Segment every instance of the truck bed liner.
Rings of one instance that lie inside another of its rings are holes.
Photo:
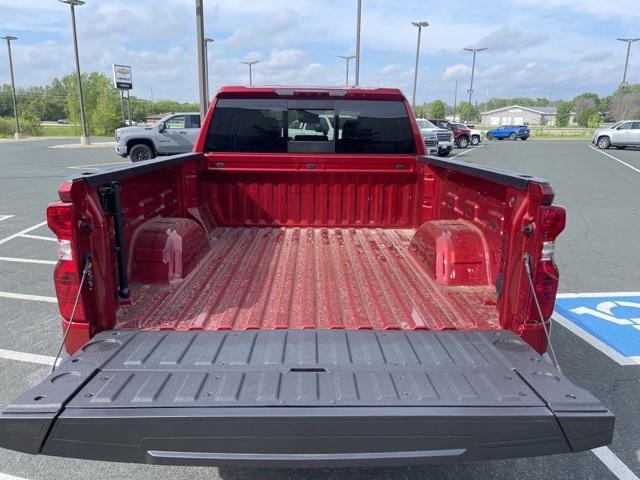
[[[117,314],[117,329],[196,329],[209,330],[232,329],[323,328],[429,330],[462,329],[499,329],[494,286],[452,287],[437,284],[408,247],[414,230],[405,229],[264,227],[228,228],[218,227],[209,235],[211,249],[195,270],[179,285],[134,284],[132,305],[120,305]]]
[[[100,333],[45,380],[10,403],[0,415],[0,446],[33,453],[119,461],[199,465],[309,466],[407,464],[538,455],[584,450],[610,442],[614,416],[591,395],[568,381],[514,333],[505,331],[436,332],[424,331],[301,330],[160,332],[121,330]]]

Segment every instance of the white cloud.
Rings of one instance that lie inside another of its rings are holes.
[[[451,79],[458,80],[462,78],[468,78],[471,73],[471,66],[464,64],[455,64],[457,65],[450,66],[445,69],[443,76],[445,79],[449,80]]]

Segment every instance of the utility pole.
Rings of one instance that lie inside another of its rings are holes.
[[[204,40],[205,58],[205,78],[207,97],[207,104],[211,94],[209,90],[209,66],[208,43],[212,43],[216,40],[207,36]]]
[[[203,0],[195,0],[196,10],[196,20],[197,40],[196,44],[197,48],[198,70],[199,94],[200,116],[203,121],[208,108],[208,97],[205,73],[205,51],[204,26],[204,21]]]
[[[623,86],[627,84],[627,76],[628,66],[630,54],[631,44],[635,42],[640,40],[640,38],[617,38],[618,41],[625,42],[627,43],[627,51],[624,72],[623,77],[621,85]]]
[[[412,22],[412,25],[418,28],[417,44],[414,74],[414,78],[412,100],[412,107],[415,112],[416,98],[416,93],[418,73],[419,61],[419,57],[421,37],[421,31],[423,27],[429,26],[429,23],[425,21],[421,21],[419,22]]]
[[[453,120],[455,123],[456,119],[457,101],[458,84],[458,82],[456,79],[455,86],[454,95],[453,114]]]
[[[348,55],[344,56],[339,54],[339,58],[345,59],[346,63],[346,74],[345,85],[349,86],[349,64],[350,60],[356,58],[356,56],[354,55]]]
[[[16,129],[14,136],[15,139],[20,139],[22,136],[20,131],[19,118],[19,114],[17,106],[16,92],[14,74],[12,58],[11,41],[18,39],[14,36],[7,35],[0,38],[6,40],[7,44],[9,62],[11,82],[12,88],[12,96],[14,112],[15,119]]]
[[[359,86],[360,72],[360,62],[361,58],[360,53],[361,24],[361,14],[362,2],[361,0],[357,0],[357,17],[356,40],[356,49],[355,58],[356,62],[355,69],[355,86]]]
[[[84,0],[59,0],[59,1],[70,5],[73,37],[75,56],[76,73],[78,88],[80,107],[80,112],[83,134],[81,137],[81,145],[87,145],[91,143],[88,128],[88,124],[86,118],[82,85],[81,73],[79,59],[79,54],[77,38],[75,11],[75,7],[84,5]]]
[[[254,60],[252,61],[242,61],[243,64],[248,65],[249,69],[249,86],[251,86],[253,85],[252,80],[252,66],[255,64],[259,63],[259,60]]]
[[[488,48],[464,48],[465,51],[473,52],[473,59],[471,77],[470,86],[468,92],[469,96],[468,97],[468,102],[471,107],[472,103],[473,85],[475,71],[476,57],[478,52],[486,51]]]

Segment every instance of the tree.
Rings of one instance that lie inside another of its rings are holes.
[[[480,121],[480,113],[478,109],[473,105],[467,102],[461,102],[459,106],[459,117],[461,121]]]
[[[557,108],[556,121],[556,126],[561,127],[567,127],[569,122],[572,109],[573,103],[564,101],[559,104]]]
[[[435,118],[440,119],[445,117],[445,104],[443,101],[439,100],[434,100],[430,105],[430,113],[432,118]]]
[[[573,99],[573,108],[579,120],[585,110],[590,110],[597,109],[600,103],[600,99],[598,95],[594,93],[587,92],[579,95]],[[588,112],[590,113],[584,117],[586,126],[586,121],[592,112]]]
[[[589,128],[599,128],[601,123],[601,118],[599,113],[598,112],[594,112],[592,116],[588,119],[587,126]]]
[[[588,127],[590,121],[594,115],[599,118],[598,112],[595,108],[591,107],[582,110],[581,112],[577,117],[577,122],[580,126],[584,127]]]
[[[91,123],[94,134],[101,135],[112,135],[116,128],[121,127],[121,115],[118,94],[115,88],[109,85],[109,88],[104,88],[98,95],[95,108],[91,113]]]

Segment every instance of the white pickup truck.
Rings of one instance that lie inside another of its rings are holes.
[[[116,145],[115,150],[122,157],[130,157],[132,162],[138,162],[152,159],[160,155],[171,155],[190,152],[200,130],[200,115],[196,112],[181,112],[168,114],[155,124],[150,126],[136,126],[119,128],[115,132]]]

